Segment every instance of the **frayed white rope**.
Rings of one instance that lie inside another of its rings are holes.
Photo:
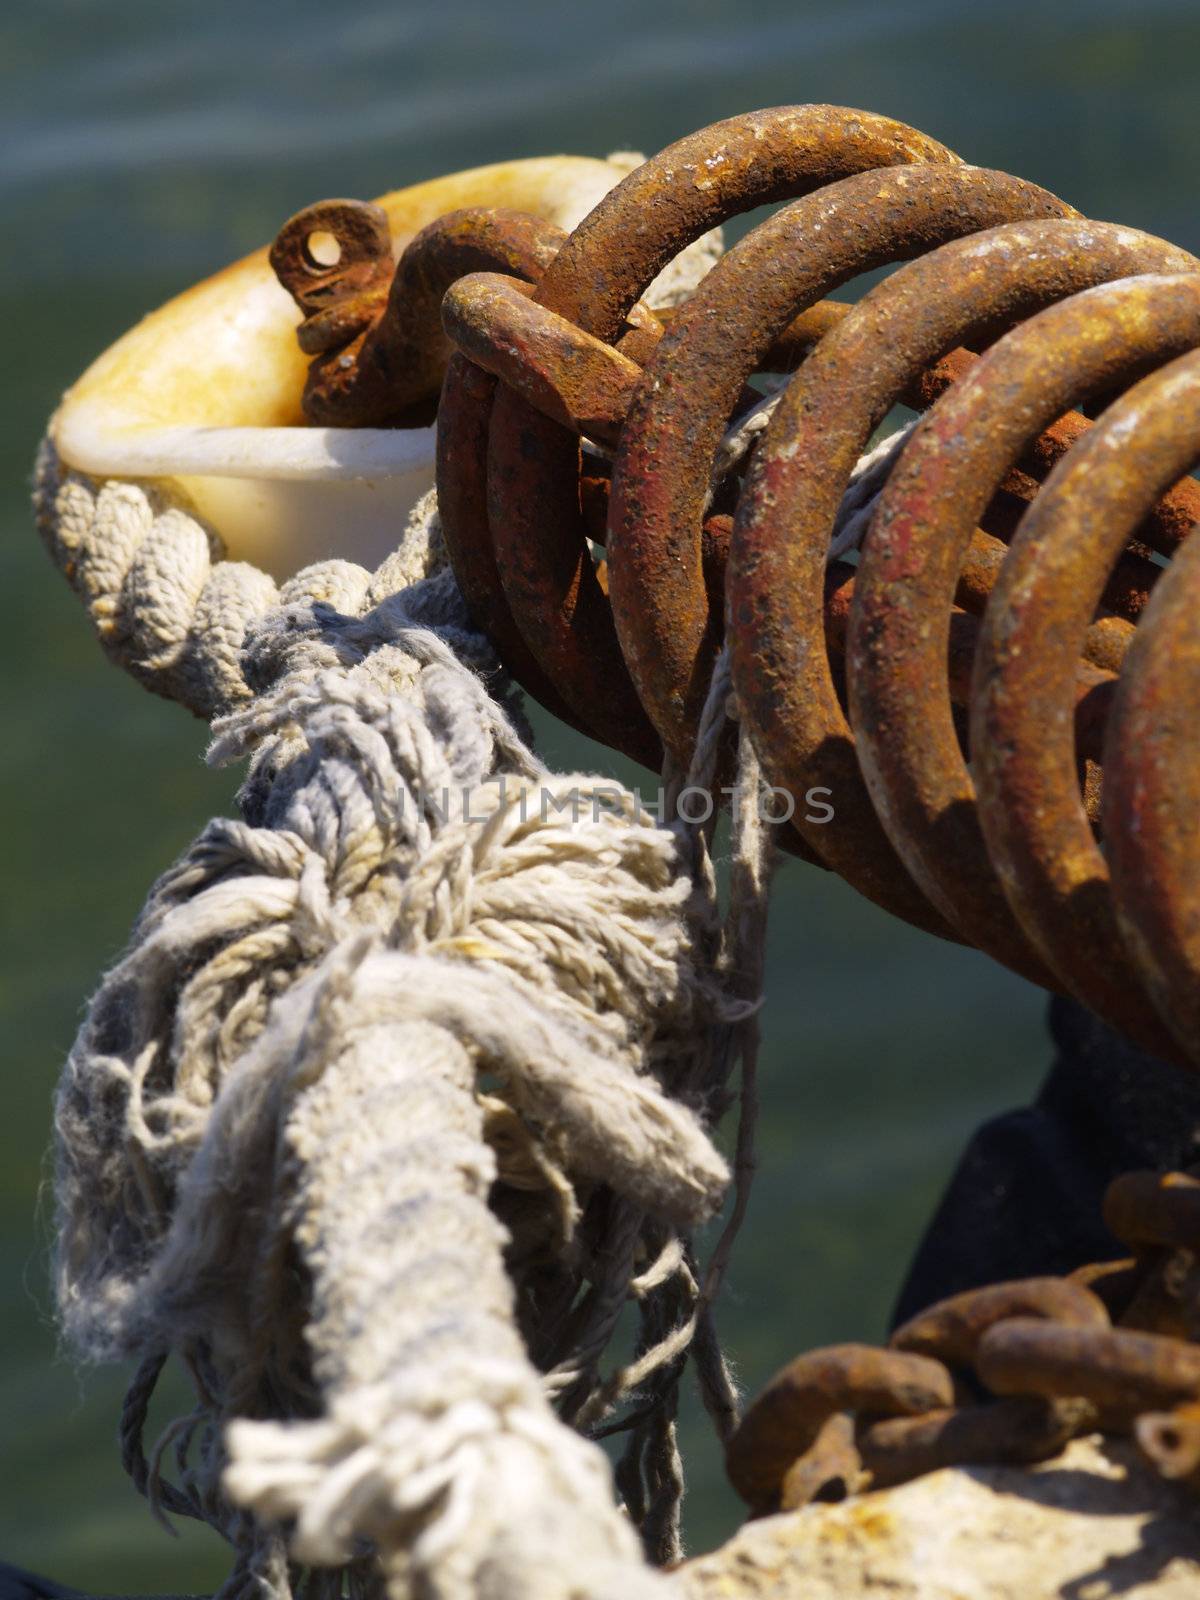
[[[690,1354],[717,1431],[728,1436],[738,1405],[711,1318],[753,1175],[758,1014],[771,848],[754,754],[740,726],[728,904],[721,909],[708,824],[656,828],[611,783],[546,774],[482,679],[498,672],[447,571],[432,496],[418,508],[396,553],[373,575],[343,560],[308,568],[279,589],[260,571],[220,559],[219,543],[179,506],[136,483],[98,485],[63,468],[47,443],[37,464],[38,521],[51,552],[85,602],[106,651],[148,686],[215,722],[212,761],[250,760],[241,821],[215,820],[153,891],[127,955],[101,985],[68,1063],[58,1101],[59,1301],[67,1336],[89,1357],[144,1355],[122,1422],[125,1459],[156,1510],[199,1515],[224,1531],[240,1553],[222,1597],[397,1593],[555,1598],[649,1590],[633,1526],[656,1561],[678,1559],[682,1477],[673,1424],[679,1379]],[[728,1173],[705,1135],[741,1066],[733,1209],[706,1268],[697,1264],[688,1231],[718,1206]],[[737,719],[726,651],[717,660],[686,784],[711,789]],[[140,1441],[150,1394],[168,1348],[191,1371],[199,1401],[145,1459]],[[838,516],[830,558],[858,542],[906,429],[859,461]],[[615,1512],[603,1457],[554,1417],[583,1430],[629,1434],[617,1476],[628,1516]],[[622,1309],[632,1298],[641,1317],[634,1355],[605,1377],[599,1366]],[[735,466],[769,422],[774,396],[741,421],[723,446],[723,471]],[[340,1563],[342,1577],[303,1576],[286,1560],[283,1527],[295,1560]],[[162,1475],[172,1446],[180,1488]]]
[[[251,758],[240,821],[216,820],[153,891],[128,954],[101,986],[68,1063],[58,1101],[61,1314],[69,1338],[94,1358],[176,1349],[196,1378],[200,1402],[144,1462],[138,1441],[156,1365],[129,1410],[130,1455],[153,1502],[212,1520],[242,1552],[225,1594],[287,1591],[272,1523],[292,1525],[292,1559],[360,1563],[372,1547],[396,1594],[418,1584],[432,1596],[599,1594],[651,1585],[632,1522],[615,1510],[604,1458],[553,1418],[551,1396],[584,1426],[680,1362],[688,1342],[673,1309],[696,1291],[681,1234],[717,1207],[728,1175],[686,1099],[701,1107],[712,1035],[726,1024],[720,974],[696,945],[680,840],[607,782],[546,774],[468,662],[496,673],[447,573],[432,499],[415,516],[400,550],[375,577],[342,562],[307,570],[248,622],[239,650],[193,647],[186,617],[221,566],[170,586],[151,623],[106,634],[112,652],[154,686],[226,715],[214,725],[213,761]],[[180,536],[179,519],[134,494],[114,501],[133,528],[117,559],[100,559],[111,497],[60,469],[47,451],[41,465],[44,520],[97,618],[118,618],[170,563],[143,547]],[[678,1460],[671,1429],[639,1437],[641,1520],[656,1555],[677,1553]],[[567,1382],[544,1384],[519,1333],[551,1282],[562,1283],[564,1319],[545,1355]],[[604,1379],[598,1365],[620,1309],[633,1295],[647,1328],[636,1360]],[[531,1186],[549,1228],[511,1203]],[[167,1486],[161,1468],[173,1444],[182,1488]]]

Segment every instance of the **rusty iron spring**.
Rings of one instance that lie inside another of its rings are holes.
[[[439,508],[454,570],[474,616],[516,681],[567,722],[648,765],[687,761],[717,652],[727,642],[737,700],[768,780],[795,799],[791,848],[833,870],[877,904],[936,935],[972,944],[1045,988],[1075,996],[1147,1050],[1186,1065],[1200,1064],[1200,780],[1194,731],[1200,684],[1200,541],[1187,540],[1200,504],[1200,262],[1180,248],[1127,227],[1090,221],[1034,183],[968,165],[929,137],[882,116],[809,105],[750,113],[696,132],[631,172],[569,236],[537,218],[500,210],[456,211],[418,233],[396,262],[382,211],[355,202],[325,201],[290,219],[272,249],[275,270],[304,313],[299,342],[312,359],[303,404],[313,424],[410,426],[436,419]],[[830,560],[831,535],[856,465],[897,403],[922,413],[893,459],[856,556]],[[656,314],[640,298],[663,267],[705,231],[756,206],[784,202],[718,261],[683,306]],[[772,416],[744,453],[729,450],[730,431],[760,400],[757,374],[788,377]],[[863,272],[904,262],[853,305],[827,298]],[[324,266],[309,246],[314,233],[333,233],[341,256]],[[810,821],[804,795],[828,790],[832,818]]]

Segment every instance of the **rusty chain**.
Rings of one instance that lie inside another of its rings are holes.
[[[893,1485],[947,1466],[1032,1463],[1055,1456],[1071,1437],[1098,1429],[1133,1436],[1145,1457],[1166,1477],[1182,1479],[1200,1491],[1200,1220],[1200,1180],[1195,1173],[1133,1172],[1114,1180],[1105,1196],[1106,1225],[1133,1255],[1081,1268],[1064,1278],[1044,1277],[991,1285],[957,1294],[918,1313],[894,1332],[886,1350],[856,1343],[812,1351],[787,1365],[754,1400],[728,1444],[726,1462],[732,1484],[755,1514],[798,1508],[815,1498]]]

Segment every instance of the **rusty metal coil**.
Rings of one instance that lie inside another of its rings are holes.
[[[794,797],[795,847],[910,923],[976,946],[1042,986],[1076,996],[1147,1050],[1190,1065],[1200,1062],[1200,781],[1191,735],[1200,694],[1200,546],[1186,538],[1200,513],[1200,487],[1188,475],[1200,456],[1200,263],[1184,250],[1126,227],[1089,221],[1033,183],[966,165],[934,140],[890,120],[834,107],[788,107],[732,119],[688,136],[629,174],[569,236],[511,212],[461,212],[424,230],[392,269],[385,230],[367,207],[329,201],[292,219],[275,245],[276,268],[306,314],[300,340],[314,358],[305,402],[312,421],[403,423],[438,401],[438,497],[451,560],[467,601],[513,677],[560,717],[650,766],[686,766],[718,647],[727,636],[738,703],[769,782]],[[892,462],[856,560],[830,560],[831,537],[856,464],[897,402],[924,413]],[[640,300],[659,270],[710,227],[766,202],[789,202],[730,249],[681,307],[656,316]],[[759,398],[751,380],[765,371],[792,375],[747,460],[729,451],[730,429]],[[825,298],[863,271],[904,262],[853,306]],[[344,242],[338,269],[311,261],[304,243],[318,226]],[[833,817],[809,818],[805,796],[827,791]]]

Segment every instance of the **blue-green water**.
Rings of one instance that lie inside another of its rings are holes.
[[[1119,219],[1200,248],[1194,181],[1200,149],[1200,16],[1193,3],[968,4],[919,0],[906,6],[803,0],[573,10],[562,2],[381,4],[48,0],[0,19],[1,272],[0,560],[3,564],[0,1033],[5,1064],[0,1132],[0,1265],[5,1316],[0,1388],[0,1556],[97,1590],[202,1588],[223,1572],[223,1553],[200,1532],[169,1541],[120,1475],[113,1438],[122,1374],[78,1375],[56,1352],[45,1280],[47,1220],[39,1200],[52,1085],[90,985],[119,949],[146,887],[213,810],[228,807],[233,779],[205,771],[202,727],[106,667],[77,606],[38,548],[27,510],[27,474],[40,429],[61,388],[141,312],[269,237],[293,209],[324,194],[364,195],[501,156],[657,147],[703,123],[753,107],[814,99],[856,105],[904,117],[976,161],[1032,177],[1095,216]],[[1047,1058],[1039,995],[983,959],[897,927],[824,875],[790,863],[779,877],[770,952],[759,1181],[725,1302],[723,1324],[744,1381],[753,1387],[795,1349],[836,1338],[878,1336],[919,1230],[964,1138],[981,1118],[1026,1098]],[[694,1545],[712,1543],[737,1517],[694,1405],[685,1427],[693,1459],[689,1527]],[[546,753],[575,764],[607,758],[546,727]]]

